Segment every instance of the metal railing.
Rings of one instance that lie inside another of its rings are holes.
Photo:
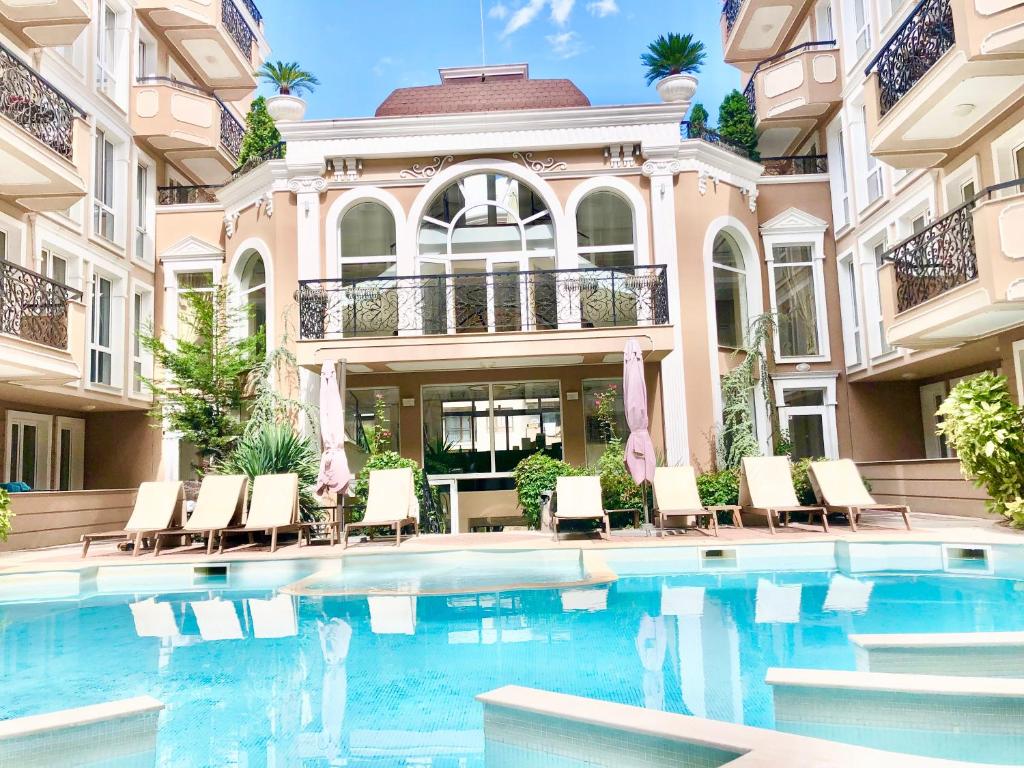
[[[761,70],[787,58],[792,54],[815,48],[828,46],[833,49],[836,45],[836,39],[828,40],[807,42],[793,47],[760,62],[752,72],[744,91],[744,95],[747,100],[752,115],[756,118],[757,113],[756,106],[756,77]]]
[[[262,21],[262,15],[253,1],[254,0],[242,0],[243,4],[256,24],[260,24]]]
[[[6,260],[0,260],[0,333],[9,335],[57,349],[66,350],[68,346],[68,301],[82,299],[81,292]]]
[[[884,254],[882,259],[893,264],[897,290],[897,312],[903,312],[975,279],[979,275],[974,225],[974,211],[980,201],[990,199],[994,193],[1011,188],[1024,189],[1024,178],[988,187],[918,233],[902,241]]]
[[[828,155],[798,155],[793,156],[763,157],[759,160],[764,167],[763,176],[769,176],[828,174]]]
[[[746,148],[722,136],[717,132],[703,125],[695,125],[688,121],[681,122],[681,134],[684,139],[696,139],[705,141],[722,147],[741,156],[749,158],[750,154]]]
[[[241,123],[237,120],[224,103],[218,100],[220,111],[220,144],[235,160],[240,156],[245,130]]]
[[[266,150],[256,155],[251,156],[243,163],[234,169],[231,174],[231,181],[243,176],[258,167],[271,160],[284,159],[286,148],[286,142],[279,142]]]
[[[0,113],[51,149],[69,160],[73,159],[74,131],[74,120],[76,115],[85,119],[86,113],[60,92],[55,86],[26,64],[8,48],[0,43]]]
[[[884,116],[909,92],[956,42],[951,0],[921,0],[905,20],[866,68],[865,75],[870,75],[873,70],[877,69],[879,81],[879,99],[880,115]]]
[[[656,325],[669,323],[666,268],[661,265],[516,272],[468,273],[402,277],[348,278],[301,281],[298,293],[300,338],[309,340],[336,337],[375,337],[403,335],[430,335]]]
[[[162,206],[210,203],[217,203],[216,192],[222,185],[197,185],[193,186],[173,185],[171,186],[162,186],[157,188],[157,205]]]
[[[724,0],[722,14],[726,21],[727,32],[731,32],[746,0]]]
[[[222,22],[229,35],[234,41],[249,62],[252,58],[252,51],[255,39],[255,34],[232,0],[222,0]]]

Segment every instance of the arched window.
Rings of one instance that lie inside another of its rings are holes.
[[[634,266],[636,253],[633,214],[630,204],[620,195],[611,191],[595,191],[586,196],[579,205],[577,211],[577,237],[580,266],[609,268]]]
[[[267,312],[266,274],[264,262],[260,254],[254,250],[247,258],[239,275],[239,298],[241,303],[250,307],[249,324],[248,331],[250,335],[257,333],[261,328],[266,328]]]
[[[359,202],[347,210],[341,219],[340,228],[341,278],[363,279],[395,274],[396,252],[396,229],[394,217],[387,207],[376,201]]]
[[[726,232],[721,232],[715,239],[713,249],[713,268],[718,341],[719,346],[737,348],[742,346],[748,321],[747,316],[747,300],[746,277],[742,253],[734,237]]]

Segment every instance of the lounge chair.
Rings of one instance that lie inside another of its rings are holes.
[[[600,481],[599,476],[582,476],[578,477],[557,477],[554,501],[555,505],[551,515],[551,524],[554,540],[558,542],[558,530],[559,522],[565,520],[582,520],[595,519],[603,522],[605,536],[610,539],[611,535],[608,512],[603,508]]]
[[[216,536],[218,532],[244,519],[247,495],[248,479],[246,475],[206,475],[202,481],[194,509],[183,527],[176,529],[166,529],[155,534],[156,542],[153,556],[159,556],[162,541],[165,537],[198,534],[205,535],[207,539],[207,554],[211,554]]]
[[[343,547],[347,547],[348,538],[351,530],[359,528],[382,527],[392,528],[396,534],[396,546],[400,545],[402,528],[413,525],[415,535],[419,536],[419,506],[416,496],[412,469],[406,467],[392,469],[371,471],[369,477],[369,491],[364,515],[361,521],[344,525]]]
[[[718,536],[717,512],[722,511],[731,512],[734,526],[742,528],[742,522],[739,505],[725,505],[706,507],[701,503],[693,468],[689,466],[657,467],[653,483],[656,514],[656,527],[662,530],[667,528],[666,521],[671,517],[696,518],[698,522],[702,516],[708,519],[710,528],[714,536]]]
[[[299,522],[298,474],[288,474],[266,475],[258,476],[254,479],[252,497],[249,505],[248,514],[243,525],[226,528],[219,531],[220,543],[218,553],[223,552],[225,536],[236,534],[248,534],[251,543],[253,534],[257,532],[271,532],[271,553],[276,551],[279,532],[298,531],[300,547],[303,533],[308,537],[310,524]]]
[[[818,498],[829,512],[839,512],[845,514],[849,520],[852,530],[856,531],[862,513],[877,511],[897,512],[901,514],[907,530],[911,530],[908,506],[880,504],[873,499],[865,486],[856,464],[850,458],[832,461],[811,462],[809,470],[812,485]]]
[[[771,534],[775,533],[775,519],[779,520],[780,524],[788,525],[791,512],[807,513],[809,516],[820,515],[822,526],[825,532],[829,532],[826,510],[823,506],[806,506],[799,503],[793,483],[791,467],[788,457],[782,456],[772,457],[747,457],[742,460],[740,484],[740,504],[743,510],[766,516]]]
[[[133,556],[140,555],[142,548],[142,539],[151,538],[158,532],[172,527],[174,515],[183,500],[183,483],[176,481],[167,482],[144,482],[139,487],[132,513],[123,530],[85,534],[80,538],[83,544],[82,557],[86,556],[91,544],[95,541],[125,538],[128,542],[134,540]]]

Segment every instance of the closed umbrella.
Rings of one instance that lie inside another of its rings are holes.
[[[635,482],[641,484],[653,482],[656,466],[655,449],[649,433],[649,422],[643,354],[639,341],[634,338],[627,341],[624,352],[623,387],[626,420],[630,431],[625,447],[625,464]],[[649,523],[646,494],[644,489],[644,510],[645,524]]]
[[[317,495],[322,495],[329,491],[338,494],[339,498],[345,493],[354,478],[350,471],[345,451],[345,432],[342,393],[337,380],[335,360],[324,361],[321,374],[320,405],[322,455],[316,490]]]

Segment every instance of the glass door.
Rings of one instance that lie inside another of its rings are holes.
[[[84,446],[85,420],[67,417],[57,417],[57,466],[56,489],[61,491],[80,490],[84,487]]]

